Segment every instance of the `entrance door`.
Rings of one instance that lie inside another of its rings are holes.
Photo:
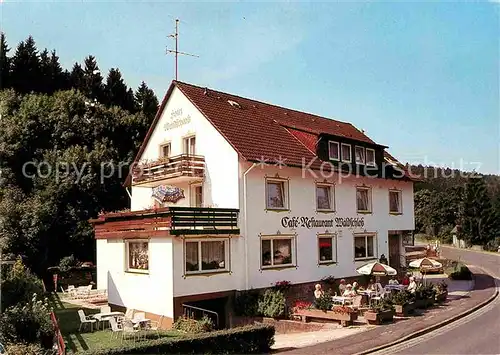
[[[398,234],[390,234],[388,235],[389,243],[389,266],[390,266],[398,270],[401,266],[400,255],[400,235]]]

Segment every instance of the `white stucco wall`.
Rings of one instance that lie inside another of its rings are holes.
[[[229,208],[238,208],[239,204],[238,197],[238,155],[232,147],[214,127],[176,87],[172,93],[165,107],[155,130],[151,136],[140,161],[159,159],[160,145],[169,142],[171,143],[171,156],[183,154],[183,138],[192,135],[196,135],[196,154],[205,156],[205,178],[203,182],[204,205],[212,207]],[[151,196],[151,188],[132,186],[132,194],[131,209],[134,211],[148,208],[152,206],[154,202]],[[171,113],[182,108],[182,115],[175,119],[190,117],[190,122],[176,128],[165,130],[164,127],[166,123],[172,122]],[[183,188],[186,198],[177,202],[175,206],[190,206],[189,183],[177,184],[170,184],[167,179],[164,184]]]
[[[317,213],[315,203],[315,180],[311,178],[302,178],[301,169],[286,168],[282,169],[267,167],[263,170],[257,167],[248,174],[247,198],[248,207],[247,216],[248,222],[247,233],[244,237],[248,239],[248,288],[268,287],[276,281],[287,280],[293,283],[309,282],[331,275],[337,278],[356,275],[355,268],[365,263],[365,261],[354,261],[354,241],[353,232],[373,232],[377,234],[377,245],[376,256],[379,257],[383,252],[388,258],[388,230],[414,230],[413,205],[413,190],[412,183],[392,180],[360,178],[343,178],[340,184],[337,176],[327,180],[335,183],[336,213]],[[259,234],[269,235],[278,233],[285,234],[296,234],[296,245],[297,268],[269,270],[260,270],[260,241]],[[337,217],[364,217],[364,228],[298,228],[294,230],[282,227],[281,220],[284,216],[293,217],[313,217],[317,219],[329,219]],[[265,211],[265,175],[274,176],[277,172],[281,178],[289,178],[290,212]],[[341,230],[342,236],[337,237],[337,264],[328,266],[318,265],[318,254],[317,233],[325,233],[327,229],[329,233]],[[356,210],[356,186],[364,184],[372,187],[372,214],[358,214]],[[402,189],[403,215],[389,215],[389,189]],[[241,232],[245,233],[243,223]],[[325,181],[319,177],[320,182]]]
[[[108,299],[109,303],[169,317],[173,317],[173,282],[172,278],[173,272],[173,247],[171,238],[156,238],[149,241],[149,274],[143,274],[126,272],[125,242],[121,240],[97,240],[98,288],[106,288],[108,292]]]

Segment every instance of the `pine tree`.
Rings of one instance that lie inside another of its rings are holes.
[[[81,88],[83,92],[88,98],[96,100],[99,102],[102,102],[104,98],[104,91],[102,82],[103,80],[100,71],[95,58],[90,54],[84,61],[84,66],[83,87]]]
[[[40,80],[38,84],[38,91],[44,93],[51,93],[51,85],[50,62],[49,51],[45,48],[40,54],[39,59],[40,57]]]
[[[135,94],[135,99],[136,105],[138,110],[144,113],[147,117],[151,119],[155,116],[158,109],[158,100],[152,89],[147,86],[143,80],[140,85]]]
[[[17,92],[26,93],[33,91],[38,91],[41,80],[40,67],[40,61],[35,42],[32,36],[29,36],[24,42],[20,42],[12,59],[11,65],[12,85]]]
[[[489,196],[483,176],[474,173],[474,174],[468,177],[465,187],[461,220],[463,237],[471,244],[485,245],[496,234],[495,225],[497,224],[495,218],[495,212],[493,209],[491,197]]]
[[[49,70],[51,82],[50,87],[50,92],[52,93],[59,90],[64,90],[68,88],[68,84],[69,74],[67,71],[63,71],[61,66],[59,62],[59,58],[57,55],[55,49],[51,53],[49,63]]]
[[[109,71],[106,81],[105,89],[106,95],[106,103],[109,105],[115,105],[124,108],[128,89],[123,79],[119,69],[111,68]]]
[[[71,73],[69,74],[70,86],[71,88],[82,91],[83,93],[84,87],[84,72],[80,64],[76,63],[73,66]]]
[[[10,59],[7,55],[10,50],[8,46],[6,40],[5,35],[2,31],[0,34],[0,90],[9,87],[10,83],[9,84],[10,70]]]

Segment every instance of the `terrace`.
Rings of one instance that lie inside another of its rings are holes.
[[[122,212],[105,214],[101,215],[96,219],[90,221],[94,226],[96,239],[106,239],[136,237],[163,237],[185,235],[214,234],[239,234],[238,219],[239,209],[181,207],[166,207],[162,208],[145,210],[130,212]]]

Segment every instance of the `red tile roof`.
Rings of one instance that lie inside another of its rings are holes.
[[[136,162],[139,160],[170,96],[174,87],[178,88],[234,148],[243,159],[255,162],[263,160],[274,162],[278,159],[282,159],[287,166],[301,166],[304,158],[308,161],[316,157],[316,145],[319,134],[329,134],[387,148],[376,143],[351,124],[266,103],[173,80],[157,114],[136,157]],[[130,175],[125,184],[130,184]]]

